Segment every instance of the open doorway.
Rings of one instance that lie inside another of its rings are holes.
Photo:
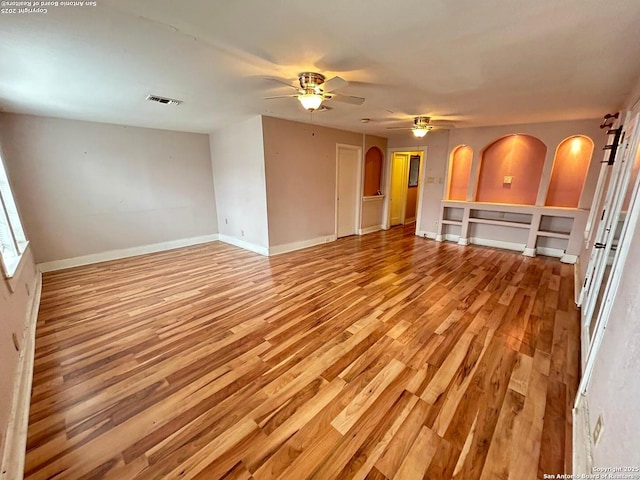
[[[388,211],[388,226],[405,225],[417,222],[419,216],[420,194],[424,154],[423,150],[393,151],[391,157]]]

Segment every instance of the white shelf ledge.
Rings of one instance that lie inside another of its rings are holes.
[[[511,227],[525,229],[530,229],[531,225],[527,223],[516,222],[512,222],[504,220],[495,220],[476,218],[469,218],[469,222],[472,223],[485,224],[489,225]]]
[[[537,236],[542,237],[558,238],[563,239],[569,239],[570,235],[569,233],[554,232],[548,231],[541,231],[541,230],[537,232]]]

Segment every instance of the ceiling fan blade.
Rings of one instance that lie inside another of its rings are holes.
[[[263,97],[263,99],[271,99],[288,98],[296,98],[299,96],[297,95],[278,95],[280,96],[275,96]]]
[[[340,77],[336,76],[324,82],[323,86],[325,92],[332,92],[338,90],[347,86],[348,82]]]
[[[429,125],[439,126],[448,127],[455,127],[455,123],[454,121],[446,120],[433,120],[429,122]]]
[[[361,105],[364,103],[365,99],[361,97],[343,95],[331,93],[327,97],[327,99],[331,99],[336,101],[350,104],[355,105]]]
[[[411,130],[414,128],[412,127],[386,127],[386,129],[391,130]]]
[[[288,82],[277,78],[271,77],[265,77],[266,80],[272,81],[296,90],[297,91],[299,91],[299,87],[291,84]]]

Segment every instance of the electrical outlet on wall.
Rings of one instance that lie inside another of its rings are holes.
[[[244,230],[241,230],[241,236],[244,236],[245,234]]]
[[[602,432],[604,427],[604,422],[602,414],[598,417],[593,432],[593,443],[594,447],[597,445],[601,437]]]
[[[508,185],[512,184],[513,178],[513,176],[504,176],[503,183]]]
[[[225,224],[228,224],[228,218],[225,218]]]

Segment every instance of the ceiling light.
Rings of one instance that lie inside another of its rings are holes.
[[[300,102],[304,108],[310,111],[315,110],[319,108],[323,100],[323,96],[315,93],[307,93],[299,95],[297,98]]]
[[[425,127],[414,127],[412,130],[413,135],[417,138],[421,138],[425,136],[429,131],[429,129]]]

